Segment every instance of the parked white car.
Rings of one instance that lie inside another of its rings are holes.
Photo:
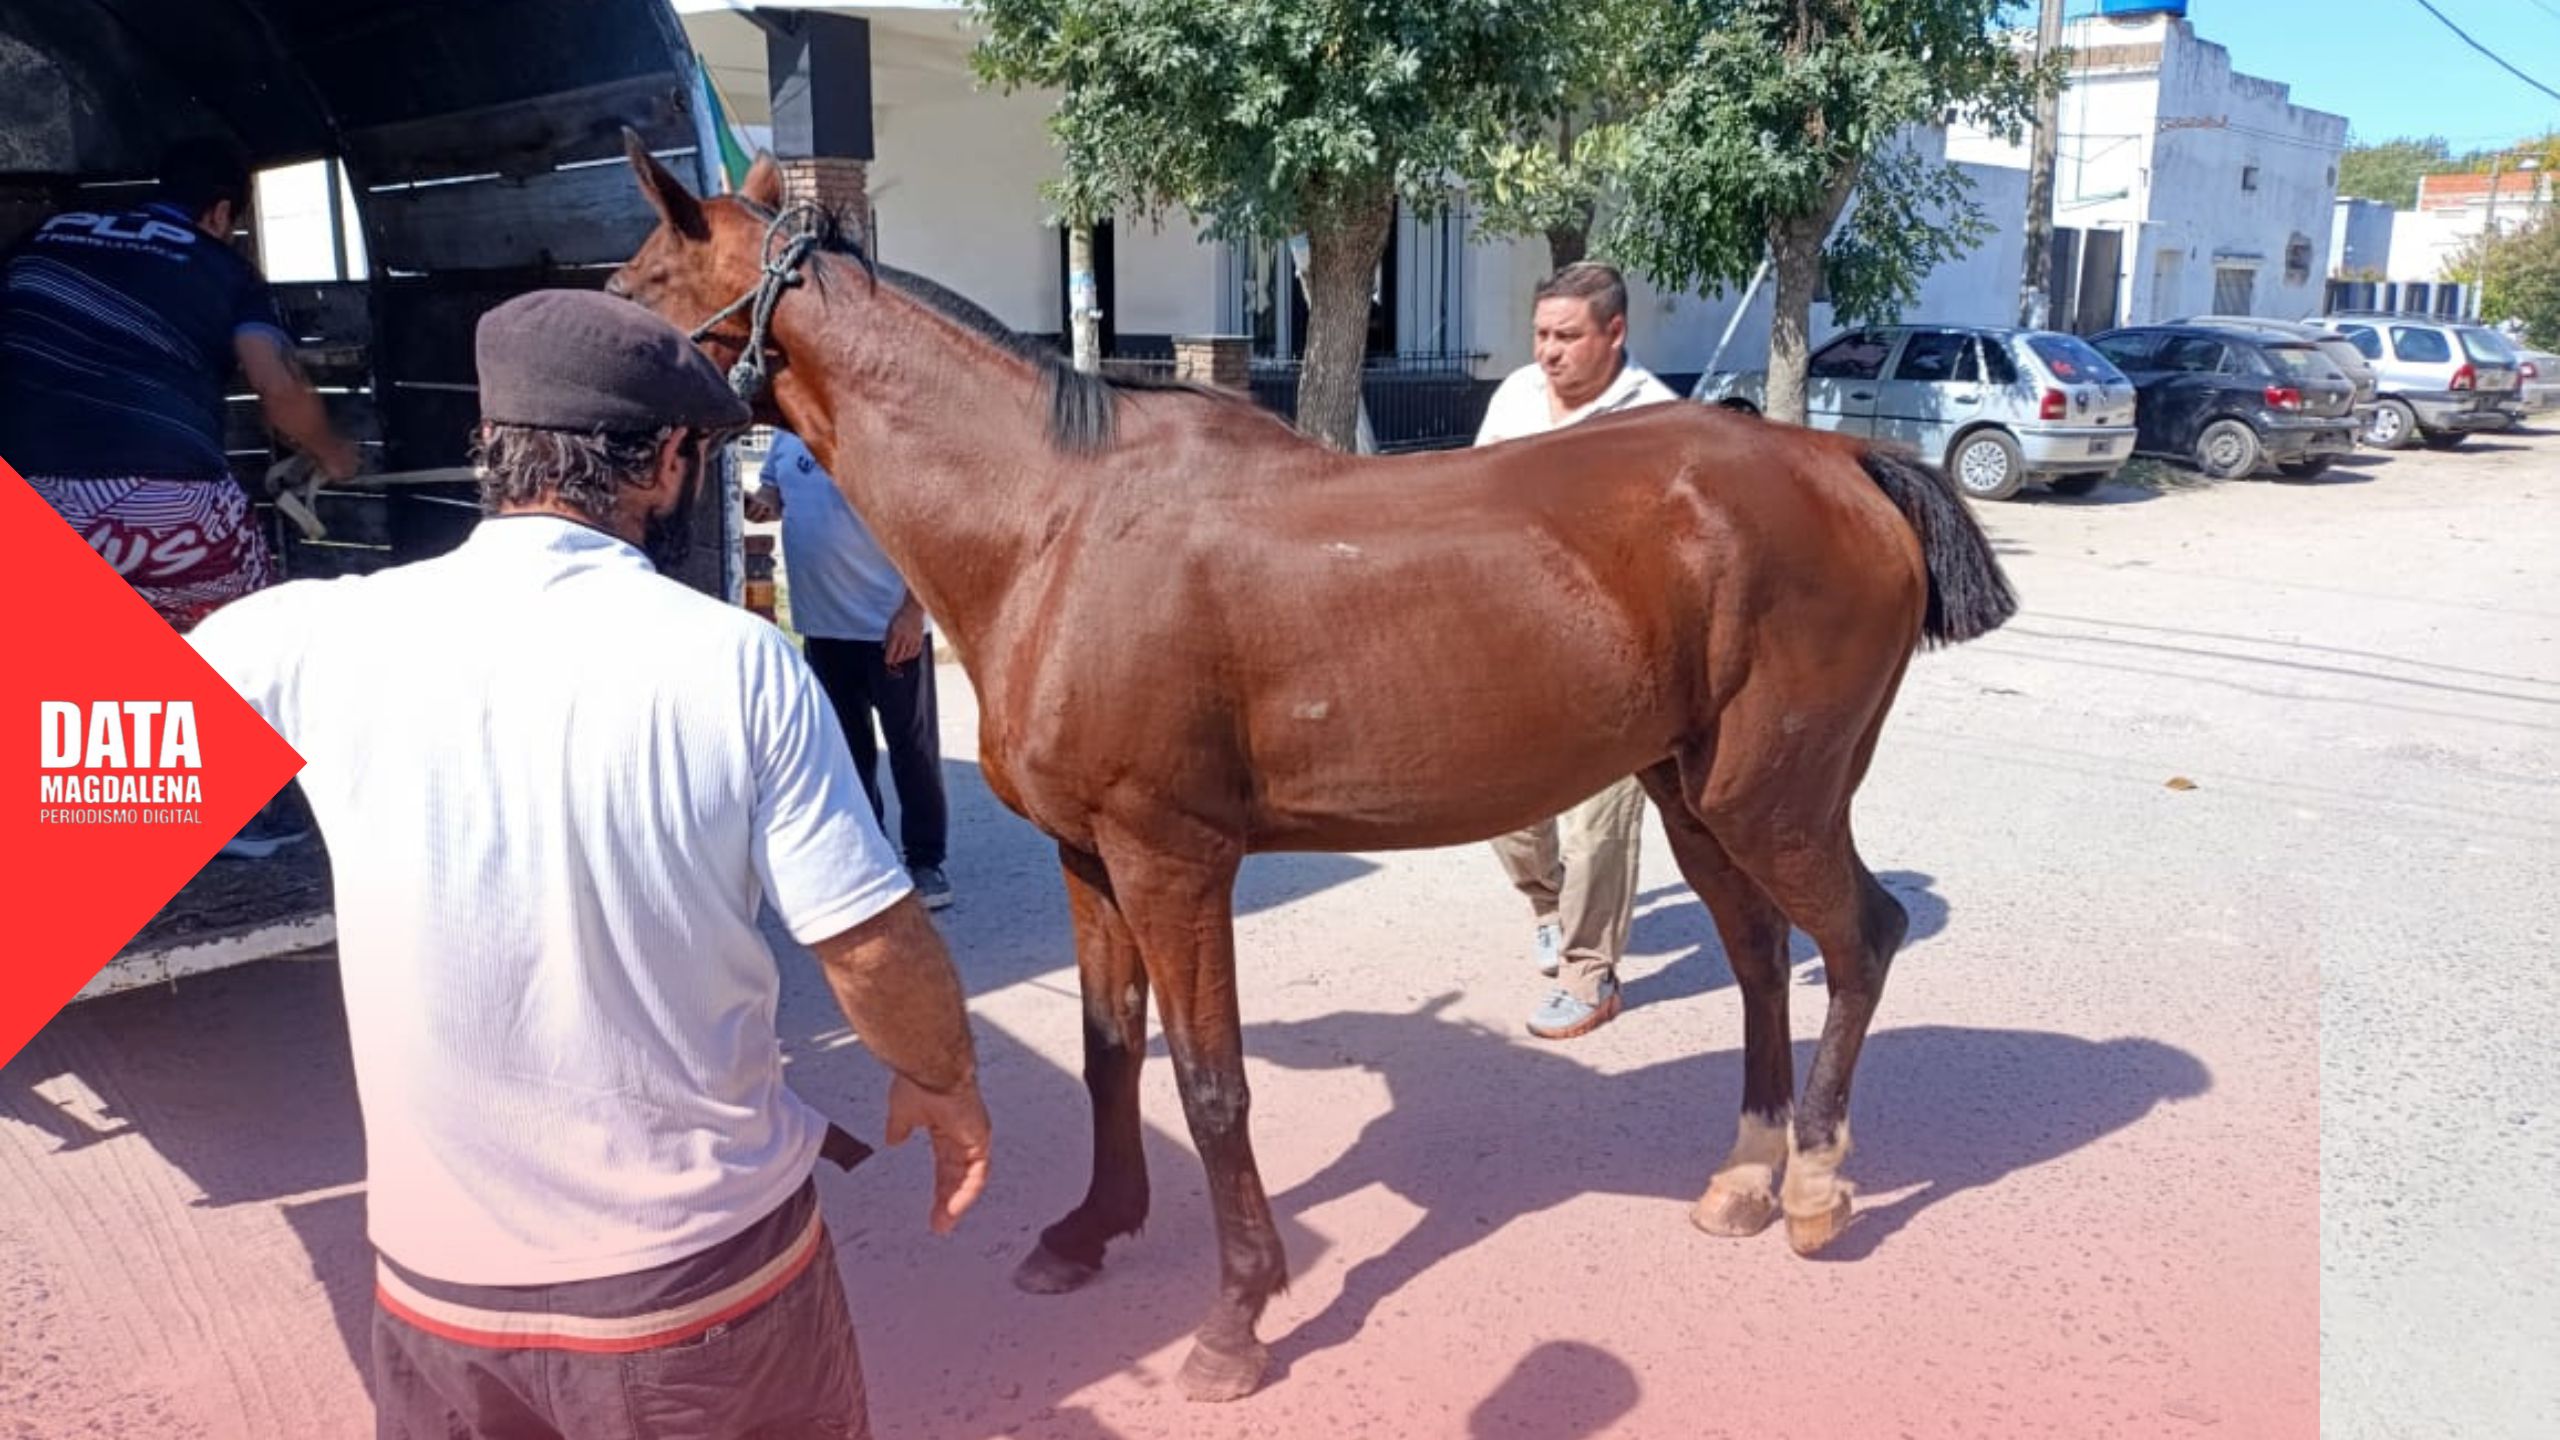
[[[1810,356],[1807,386],[1808,424],[1813,428],[1873,437],[1943,466],[1970,498],[2005,500],[2033,481],[2067,495],[2088,494],[2132,457],[2137,400],[2132,382],[2086,342],[2067,333],[1980,326],[1917,324],[1861,328],[1830,339]],[[1693,399],[1754,413],[1764,408],[1765,370],[1702,375]]]
[[[2519,388],[2511,413],[2517,423],[2534,416],[2560,409],[2560,356],[2548,351],[2519,347]]]

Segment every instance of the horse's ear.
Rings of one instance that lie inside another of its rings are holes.
[[[686,186],[654,157],[636,131],[625,126],[624,133],[627,156],[644,194],[665,223],[686,239],[697,240],[707,238],[709,230],[700,202]]]
[[[740,197],[770,210],[780,208],[784,195],[783,177],[778,164],[769,151],[760,151],[743,180],[739,192]]]

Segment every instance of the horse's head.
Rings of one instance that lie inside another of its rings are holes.
[[[642,190],[661,221],[639,251],[607,280],[606,291],[640,303],[694,337],[716,363],[738,380],[755,321],[757,291],[768,283],[768,263],[778,242],[771,215],[782,201],[782,177],[770,154],[759,155],[735,197],[702,199],[655,159],[637,134],[626,130],[626,152]],[[762,421],[774,419],[770,390],[756,374],[756,392],[747,396]],[[764,363],[780,368],[768,345]]]

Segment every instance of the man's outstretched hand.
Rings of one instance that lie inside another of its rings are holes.
[[[984,1189],[990,1167],[991,1125],[973,1076],[947,1092],[935,1093],[900,1075],[890,1088],[886,1140],[893,1147],[901,1145],[918,1125],[926,1129],[934,1157],[934,1200],[929,1223],[935,1234],[949,1234]]]

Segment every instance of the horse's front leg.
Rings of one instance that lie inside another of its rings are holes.
[[[1149,1189],[1140,1117],[1139,1078],[1146,1051],[1146,973],[1107,873],[1098,857],[1061,845],[1061,860],[1075,933],[1083,1007],[1084,1074],[1094,1126],[1091,1182],[1082,1203],[1042,1233],[1039,1244],[1015,1271],[1015,1284],[1027,1292],[1052,1294],[1074,1290],[1097,1276],[1109,1241],[1140,1229],[1148,1213]]]
[[[1194,1400],[1232,1400],[1253,1393],[1267,1367],[1268,1355],[1255,1330],[1267,1300],[1287,1283],[1286,1259],[1250,1145],[1250,1099],[1243,1060],[1232,923],[1232,895],[1242,845],[1223,837],[1191,831],[1138,846],[1104,847],[1115,889],[1152,979],[1191,1134],[1205,1167],[1220,1255],[1220,1292],[1181,1371],[1182,1388]]]

